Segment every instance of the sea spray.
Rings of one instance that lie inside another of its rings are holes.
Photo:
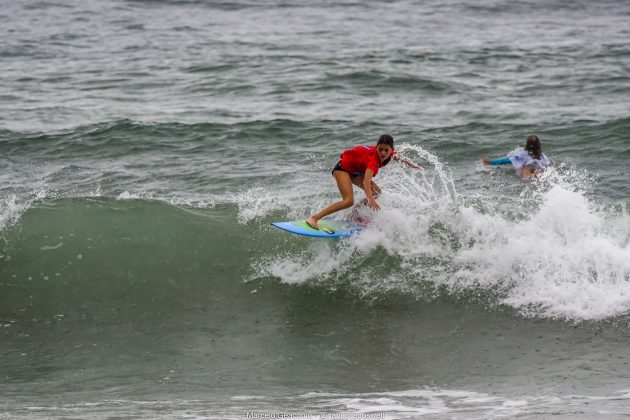
[[[385,284],[382,280],[382,275],[389,276],[392,265],[408,273],[419,261],[436,260],[442,258],[441,240],[432,240],[431,227],[443,216],[447,219],[458,210],[457,203],[462,201],[456,191],[450,172],[435,155],[418,146],[403,143],[399,148],[402,155],[411,159],[427,161],[433,163],[429,168],[420,170],[406,168],[398,164],[392,164],[383,170],[383,179],[378,180],[384,191],[379,200],[383,210],[373,215],[372,223],[358,235],[346,240],[328,243],[314,243],[310,246],[308,255],[303,252],[264,257],[262,263],[255,265],[259,275],[271,275],[289,283],[298,283],[315,280],[334,283],[350,281],[360,285],[359,290],[361,294],[379,293],[385,290],[409,290],[408,284],[404,280],[405,272],[398,272]],[[341,211],[333,217],[347,218],[349,211]],[[433,267],[425,272],[433,272]]]
[[[373,215],[372,223],[358,235],[343,241],[315,242],[295,255],[290,251],[279,256],[266,256],[257,268],[259,274],[276,277],[287,283],[319,282],[323,285],[342,284],[362,295],[377,296],[392,290],[411,294],[422,300],[437,295],[426,290],[445,290],[451,294],[478,297],[495,306],[506,305],[520,311],[524,315],[578,320],[599,319],[626,314],[630,309],[630,247],[628,241],[630,226],[622,220],[628,215],[607,213],[588,197],[591,177],[578,168],[562,166],[550,169],[538,179],[522,182],[522,192],[518,197],[482,198],[483,206],[476,205],[476,200],[466,200],[459,195],[449,169],[434,155],[418,146],[404,144],[398,149],[410,158],[420,158],[432,164],[424,170],[411,170],[395,165],[384,170],[385,175],[379,182],[385,192],[379,200],[383,209]]]

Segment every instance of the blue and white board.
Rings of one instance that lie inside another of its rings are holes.
[[[319,230],[314,229],[307,224],[303,219],[298,221],[273,222],[272,225],[286,231],[300,235],[324,238],[337,238],[348,237],[359,232],[362,228],[362,226],[353,223],[336,220],[319,220],[318,222]]]

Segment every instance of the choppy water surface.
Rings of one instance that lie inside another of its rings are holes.
[[[254,412],[383,414],[383,418],[499,417],[560,415],[589,418],[621,415],[629,411],[627,374],[630,298],[629,136],[630,8],[626,2],[461,2],[108,1],[15,3],[0,0],[0,155],[0,352],[0,413],[11,418],[107,418],[132,415],[142,418],[243,418]],[[427,165],[423,171],[392,165],[378,174],[382,209],[360,235],[340,241],[311,240],[272,229],[270,221],[304,218],[339,196],[329,172],[343,149],[372,142],[384,132],[394,135],[401,155]],[[537,133],[554,165],[537,180],[524,183],[508,169],[482,167],[480,159],[512,151],[531,133]]]

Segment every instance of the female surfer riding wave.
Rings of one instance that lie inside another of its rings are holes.
[[[400,161],[410,167],[415,168],[422,168],[423,166],[398,157],[394,147],[394,141],[392,135],[384,134],[379,137],[376,146],[359,146],[346,150],[340,155],[340,159],[332,171],[342,199],[334,203],[317,213],[306,219],[306,223],[314,229],[318,229],[318,220],[328,215],[350,207],[354,205],[353,184],[363,189],[366,195],[365,203],[374,210],[381,209],[376,199],[381,193],[381,189],[373,180],[380,168],[388,164],[392,159]]]

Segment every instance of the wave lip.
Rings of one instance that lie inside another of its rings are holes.
[[[467,220],[475,219],[483,234],[474,245],[457,256],[456,261],[462,268],[457,274],[462,285],[468,287],[478,284],[486,288],[499,288],[504,290],[503,304],[516,308],[525,315],[582,320],[596,320],[626,314],[630,309],[630,247],[627,241],[628,229],[618,230],[618,223],[628,215],[610,216],[592,209],[585,195],[555,185],[544,196],[540,209],[527,220],[515,222],[491,216],[477,214],[474,210],[469,210],[466,215]]]

